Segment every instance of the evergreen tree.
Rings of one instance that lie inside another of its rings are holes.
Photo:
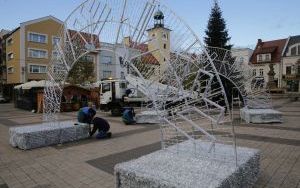
[[[230,50],[232,46],[233,45],[228,44],[230,39],[232,38],[228,36],[228,31],[226,28],[226,23],[223,17],[222,16],[222,12],[218,4],[217,0],[215,0],[213,8],[211,10],[210,17],[208,23],[206,31],[205,29],[206,36],[204,39],[205,43],[207,46],[224,48]]]
[[[87,58],[87,56],[83,56],[78,62],[76,62],[72,69],[70,71],[68,76],[67,81],[68,82],[72,84],[79,84],[90,83],[95,81],[94,68],[94,63]]]

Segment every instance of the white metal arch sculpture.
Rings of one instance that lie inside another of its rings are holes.
[[[248,65],[240,62],[240,57],[234,56],[232,52],[228,50],[216,47],[206,47],[208,52],[214,59],[213,61],[219,75],[225,78],[233,84],[235,89],[237,89],[239,94],[242,98],[242,101],[244,105],[250,108],[263,109],[268,108],[272,109],[272,103],[270,95],[267,90],[266,83],[259,79],[253,75],[253,69]],[[231,90],[226,92],[231,93]],[[230,95],[226,97],[231,97]]]
[[[58,58],[52,57],[48,71],[48,81],[44,91],[44,117],[46,121],[57,121],[56,115],[60,110],[60,104],[64,83],[70,70],[79,59],[89,53],[104,50],[112,50],[117,58],[121,58],[127,71],[127,79],[134,79],[142,85],[141,90],[150,100],[158,115],[164,123],[161,127],[162,146],[165,150],[176,144],[178,153],[187,153],[188,149],[193,156],[214,157],[216,144],[227,142],[233,145],[232,153],[224,155],[224,160],[234,162],[236,158],[234,131],[231,124],[230,111],[225,112],[229,107],[225,91],[212,58],[195,34],[175,13],[155,0],[87,0],[74,10],[66,20],[61,31],[62,42],[55,46],[58,53]],[[202,147],[196,143],[200,140],[207,143],[207,147]],[[219,129],[230,129],[226,134],[218,134]],[[189,141],[189,146],[179,147],[185,141]],[[110,44],[111,48],[107,49],[104,44]],[[156,20],[152,20],[155,15]],[[218,155],[222,155],[219,151]]]

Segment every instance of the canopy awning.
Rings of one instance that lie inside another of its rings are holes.
[[[26,83],[15,86],[14,89],[21,89],[28,90],[32,88],[43,88],[47,85],[49,85],[53,84],[49,81],[43,80],[39,80],[41,81],[34,81],[26,82]],[[56,83],[55,85],[57,85]]]

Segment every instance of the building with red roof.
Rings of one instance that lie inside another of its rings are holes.
[[[266,83],[269,81],[268,74],[270,70],[270,64],[273,64],[275,75],[274,74],[274,79],[278,87],[280,86],[281,73],[281,69],[280,69],[282,61],[282,57],[286,47],[287,39],[283,39],[268,41],[263,41],[259,38],[258,41],[254,51],[250,59],[250,63],[253,67],[253,75],[260,79],[263,79]]]

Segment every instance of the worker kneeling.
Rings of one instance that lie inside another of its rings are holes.
[[[135,124],[137,122],[134,120],[135,112],[134,114],[134,109],[132,108],[124,108],[123,114],[122,117],[123,122],[127,125]]]
[[[81,108],[78,112],[77,117],[79,123],[86,123],[91,124],[91,122],[96,113],[95,109],[94,109],[90,107],[85,107]]]
[[[104,138],[110,138],[112,134],[109,132],[110,126],[108,122],[104,119],[98,117],[94,117],[96,113],[96,112],[93,108],[89,107],[84,107],[79,110],[77,118],[78,118],[78,122],[81,123],[93,124],[93,128],[91,130],[91,125],[89,128],[89,132],[90,138],[98,129],[98,133],[95,137],[99,139]]]
[[[112,133],[108,131],[110,130],[110,126],[108,122],[104,119],[99,117],[94,117],[92,121],[93,127],[91,131],[90,129],[89,135],[92,136],[93,136],[93,135],[98,129],[98,132],[96,136],[97,139],[108,138],[110,138],[112,135]]]

